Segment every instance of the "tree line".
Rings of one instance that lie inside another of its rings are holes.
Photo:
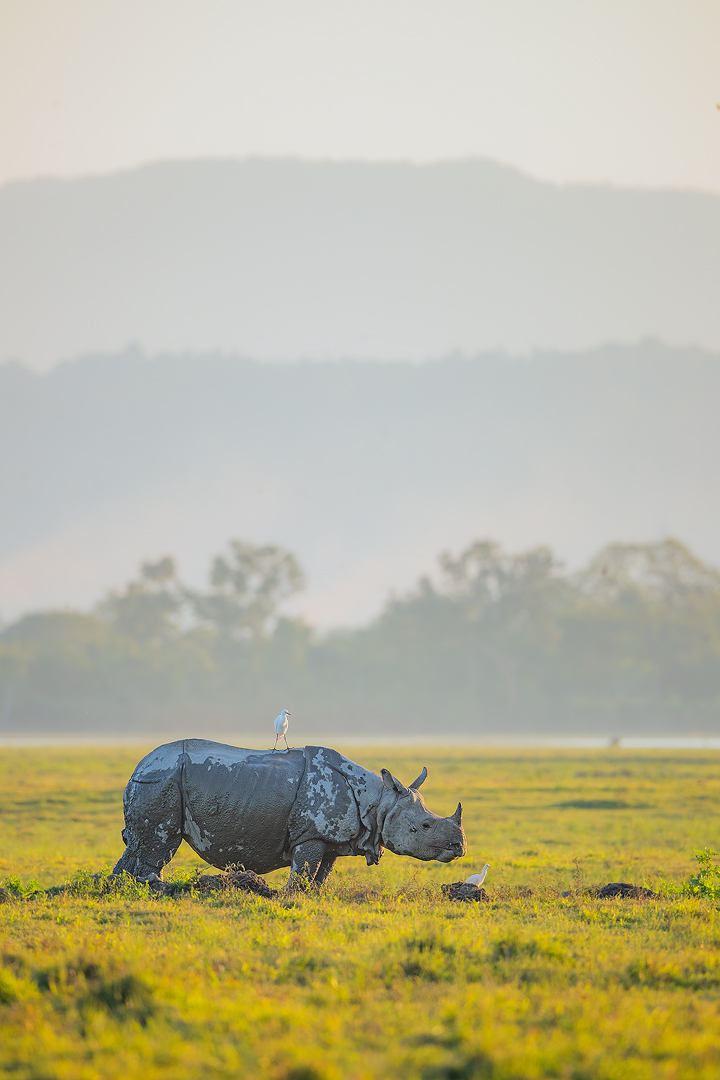
[[[720,726],[720,575],[674,538],[651,544],[611,543],[579,572],[567,572],[547,547],[512,554],[491,540],[476,541],[460,554],[443,553],[433,575],[422,578],[407,595],[392,599],[369,626],[319,635],[305,623],[282,615],[282,603],[304,587],[304,574],[294,554],[276,546],[233,541],[212,562],[205,592],[184,586],[171,556],[142,564],[137,578],[104,598],[92,612],[41,612],[28,615],[0,633],[0,733],[70,732],[220,734],[262,731],[281,707],[289,707],[306,733],[346,735],[410,735],[601,734],[716,732]]]

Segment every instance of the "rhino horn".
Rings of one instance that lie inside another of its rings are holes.
[[[427,777],[427,768],[423,767],[421,774],[410,784],[409,783],[408,787],[416,790],[420,787]]]
[[[462,804],[459,802],[456,810],[450,819],[454,821],[458,826],[462,826]]]
[[[383,784],[387,790],[395,791],[400,796],[408,794],[408,788],[403,785],[399,780],[390,773],[388,769],[382,768],[381,773]]]

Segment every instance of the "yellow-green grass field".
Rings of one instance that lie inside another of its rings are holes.
[[[426,1080],[569,1078],[580,1080],[720,1077],[720,903],[672,892],[696,870],[693,849],[720,846],[720,754],[712,752],[404,750],[351,750],[349,755],[375,770],[384,764],[408,783],[426,763],[430,774],[422,791],[431,810],[448,815],[462,799],[469,855],[452,865],[424,864],[386,854],[379,867],[367,868],[363,859],[341,859],[323,893],[267,900],[230,892],[151,898],[142,888],[104,897],[87,885],[48,893],[12,888],[0,911],[0,1074],[19,1080],[256,1077],[284,1080],[391,1077]],[[112,749],[0,749],[0,879],[36,880],[44,890],[112,864],[121,852],[121,790],[145,747]],[[456,904],[442,898],[438,885],[466,877],[489,861],[489,904]],[[657,900],[597,900],[583,890],[618,879],[647,885],[663,893]],[[201,861],[184,845],[165,876],[185,875]],[[268,879],[281,887],[288,873],[280,870]]]

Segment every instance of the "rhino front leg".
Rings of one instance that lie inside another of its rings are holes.
[[[315,883],[318,887],[323,884],[332,870],[339,856],[333,852],[327,852],[323,857],[318,871],[315,878]]]
[[[291,890],[309,886],[314,884],[322,863],[326,848],[325,842],[320,840],[312,840],[298,845],[293,851],[292,855],[291,872],[288,886]]]

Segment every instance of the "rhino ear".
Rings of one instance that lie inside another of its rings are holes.
[[[408,787],[416,790],[420,787],[427,777],[427,768],[423,767],[422,771],[415,781],[408,785]]]
[[[451,818],[458,826],[462,826],[462,805],[459,801],[457,808],[455,812],[451,817]]]
[[[408,794],[408,789],[395,777],[386,769],[381,769],[381,773],[383,784],[387,789],[395,792],[399,795],[404,795]]]

